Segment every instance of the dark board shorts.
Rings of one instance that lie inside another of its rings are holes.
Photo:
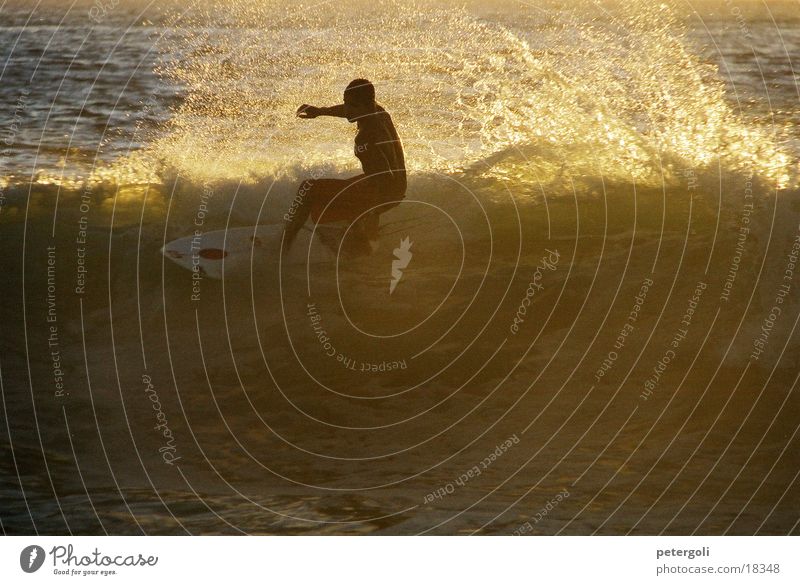
[[[403,199],[404,195],[399,189],[393,189],[384,185],[365,175],[361,175],[348,179],[312,179],[305,182],[300,188],[307,191],[306,196],[310,198],[311,211],[310,216],[315,223],[329,223],[341,221],[352,221],[362,215],[372,212],[376,216],[388,210],[396,205]]]

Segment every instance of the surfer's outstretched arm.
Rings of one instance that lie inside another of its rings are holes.
[[[297,110],[296,115],[301,118],[311,119],[320,116],[327,116],[345,118],[347,117],[344,104],[342,104],[326,107],[319,107],[303,104]]]

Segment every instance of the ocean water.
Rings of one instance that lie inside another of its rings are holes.
[[[798,198],[800,96],[795,60],[800,51],[800,17],[793,2],[450,2],[350,1],[307,8],[282,2],[6,2],[1,9],[0,232],[5,247],[0,321],[0,496],[0,526],[6,534],[368,534],[796,534],[800,523],[798,360],[800,217]],[[303,177],[355,175],[354,128],[341,119],[300,120],[293,115],[299,104],[332,105],[355,76],[372,79],[403,140],[410,179],[405,201],[383,216],[382,236],[372,255],[289,267],[256,256],[230,261],[222,282],[181,270],[159,252],[170,240],[209,231],[281,222]]]

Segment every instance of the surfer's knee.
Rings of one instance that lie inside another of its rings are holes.
[[[300,185],[296,194],[292,202],[292,206],[296,208],[299,207],[304,207],[308,202],[316,184],[316,179],[305,179]]]
[[[316,179],[305,179],[300,185],[298,189],[298,196],[303,198],[312,191],[316,183]]]
[[[303,181],[298,189],[297,193],[291,202],[288,212],[284,216],[284,221],[289,222],[295,220],[296,216],[301,215],[300,220],[305,221],[304,212],[308,207],[310,198],[309,196],[314,185],[314,179],[308,179]]]

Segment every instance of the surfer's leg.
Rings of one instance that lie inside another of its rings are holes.
[[[347,189],[352,184],[352,180],[335,179],[325,178],[321,179],[306,179],[300,186],[289,212],[284,216],[286,233],[284,251],[288,249],[299,231],[309,218],[316,223],[328,223],[341,220],[342,209],[346,209],[347,201]]]
[[[303,181],[289,211],[284,217],[286,222],[285,233],[284,250],[288,249],[298,232],[309,218],[316,223],[330,223],[340,221],[352,221],[361,216],[354,228],[356,239],[365,244],[377,238],[381,208],[376,206],[384,200],[380,193],[366,180],[364,174],[350,179],[311,179]]]
[[[362,216],[355,225],[355,237],[359,239],[362,249],[372,252],[372,243],[378,239],[380,220],[380,214],[376,211],[372,211]]]
[[[288,250],[297,234],[308,218],[311,212],[311,199],[315,186],[315,182],[312,178],[302,182],[294,199],[288,213],[284,216],[285,228],[284,251]]]
[[[374,210],[365,216],[364,221],[364,233],[368,240],[376,240],[378,237],[380,222],[380,212]]]

